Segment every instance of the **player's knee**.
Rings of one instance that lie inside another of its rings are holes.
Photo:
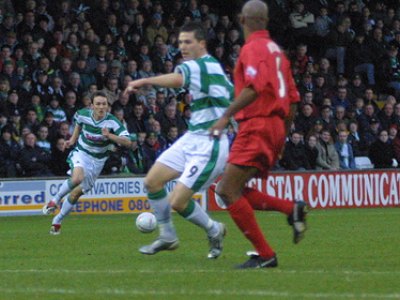
[[[144,179],[144,183],[146,190],[150,193],[155,193],[159,191],[163,188],[163,185],[158,182],[159,181],[154,178],[151,178],[147,177]]]
[[[233,201],[234,195],[231,190],[225,187],[225,185],[220,182],[220,183],[217,184],[216,188],[216,192],[221,199],[226,203],[230,203]]]
[[[170,200],[170,204],[173,210],[177,211],[178,212],[183,212],[185,209],[187,205],[187,203],[183,203],[177,199],[171,198]]]

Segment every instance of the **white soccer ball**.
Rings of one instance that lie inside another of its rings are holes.
[[[142,212],[144,213],[140,213],[136,219],[136,226],[140,232],[147,233],[153,232],[156,229],[157,225],[157,221],[155,215],[149,212]]]

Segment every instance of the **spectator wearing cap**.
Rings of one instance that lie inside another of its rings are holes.
[[[366,87],[364,83],[363,82],[362,76],[358,73],[356,73],[352,76],[351,81],[348,87],[349,95],[350,98],[354,100],[352,102],[354,105],[356,97],[357,98],[363,98],[363,95],[364,97]]]
[[[24,109],[24,107],[20,101],[18,93],[18,91],[14,89],[8,92],[7,103],[6,101],[5,108],[6,114],[10,116],[14,113],[22,114]]]
[[[379,120],[375,117],[370,119],[368,129],[363,132],[363,139],[367,147],[369,148],[371,144],[377,140],[379,134],[380,128]]]
[[[375,79],[374,52],[373,54],[371,47],[366,40],[365,33],[361,31],[357,31],[355,37],[353,41],[350,45],[347,51],[347,58],[350,72],[354,72],[366,74],[368,80],[368,84],[373,86],[376,84]]]
[[[165,42],[167,40],[168,36],[168,32],[165,26],[162,25],[162,18],[161,14],[157,13],[155,13],[154,15],[153,13],[151,24],[146,28],[145,32],[145,36],[146,40],[150,43],[150,46],[152,46],[154,41],[154,38],[158,35],[162,36]]]
[[[21,150],[19,145],[13,138],[13,129],[9,126],[5,126],[1,128],[0,147],[0,177],[4,178],[15,177],[17,176],[17,163],[19,155],[20,150]]]
[[[369,157],[374,165],[374,168],[378,169],[385,168],[391,168],[399,166],[397,162],[393,144],[389,142],[388,134],[388,130],[380,130],[376,140],[370,145],[369,152]]]
[[[33,89],[34,93],[39,94],[42,99],[44,103],[49,103],[50,99],[54,96],[54,91],[49,81],[47,72],[41,70],[36,73],[37,75],[37,81]]]
[[[290,134],[289,142],[288,140],[285,144],[284,150],[280,164],[281,166],[288,170],[297,171],[305,170],[310,169],[310,166],[307,158],[306,153],[305,147],[302,140],[303,133],[297,132],[299,131],[295,131]]]
[[[24,146],[20,153],[19,162],[22,169],[22,173],[24,177],[34,177],[49,176],[53,176],[49,168],[51,159],[50,154],[41,148],[36,145],[36,136],[32,133],[28,133],[24,138]]]
[[[340,169],[355,169],[355,161],[352,146],[349,144],[348,139],[348,132],[345,130],[340,130],[338,133],[338,139],[336,143],[335,142],[335,147],[339,157],[339,161]]]

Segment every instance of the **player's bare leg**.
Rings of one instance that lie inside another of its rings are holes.
[[[232,218],[248,240],[251,242],[259,254],[253,256],[243,264],[238,266],[238,268],[250,268],[273,267],[277,267],[277,259],[274,252],[265,239],[258,225],[252,208],[246,198],[242,195],[242,191],[245,185],[250,178],[254,177],[258,170],[253,167],[246,167],[234,165],[228,163],[222,178],[217,187],[217,192],[224,201]]]

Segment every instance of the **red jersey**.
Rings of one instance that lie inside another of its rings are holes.
[[[283,119],[288,115],[290,104],[300,101],[299,94],[292,75],[289,61],[284,53],[274,41],[270,39],[268,30],[261,30],[252,33],[247,39],[245,44],[242,49],[237,63],[234,75],[235,83],[235,96],[238,96],[243,89],[250,86],[257,92],[258,96],[256,100],[235,114],[235,120],[241,121],[256,117],[266,117],[279,116]]]

